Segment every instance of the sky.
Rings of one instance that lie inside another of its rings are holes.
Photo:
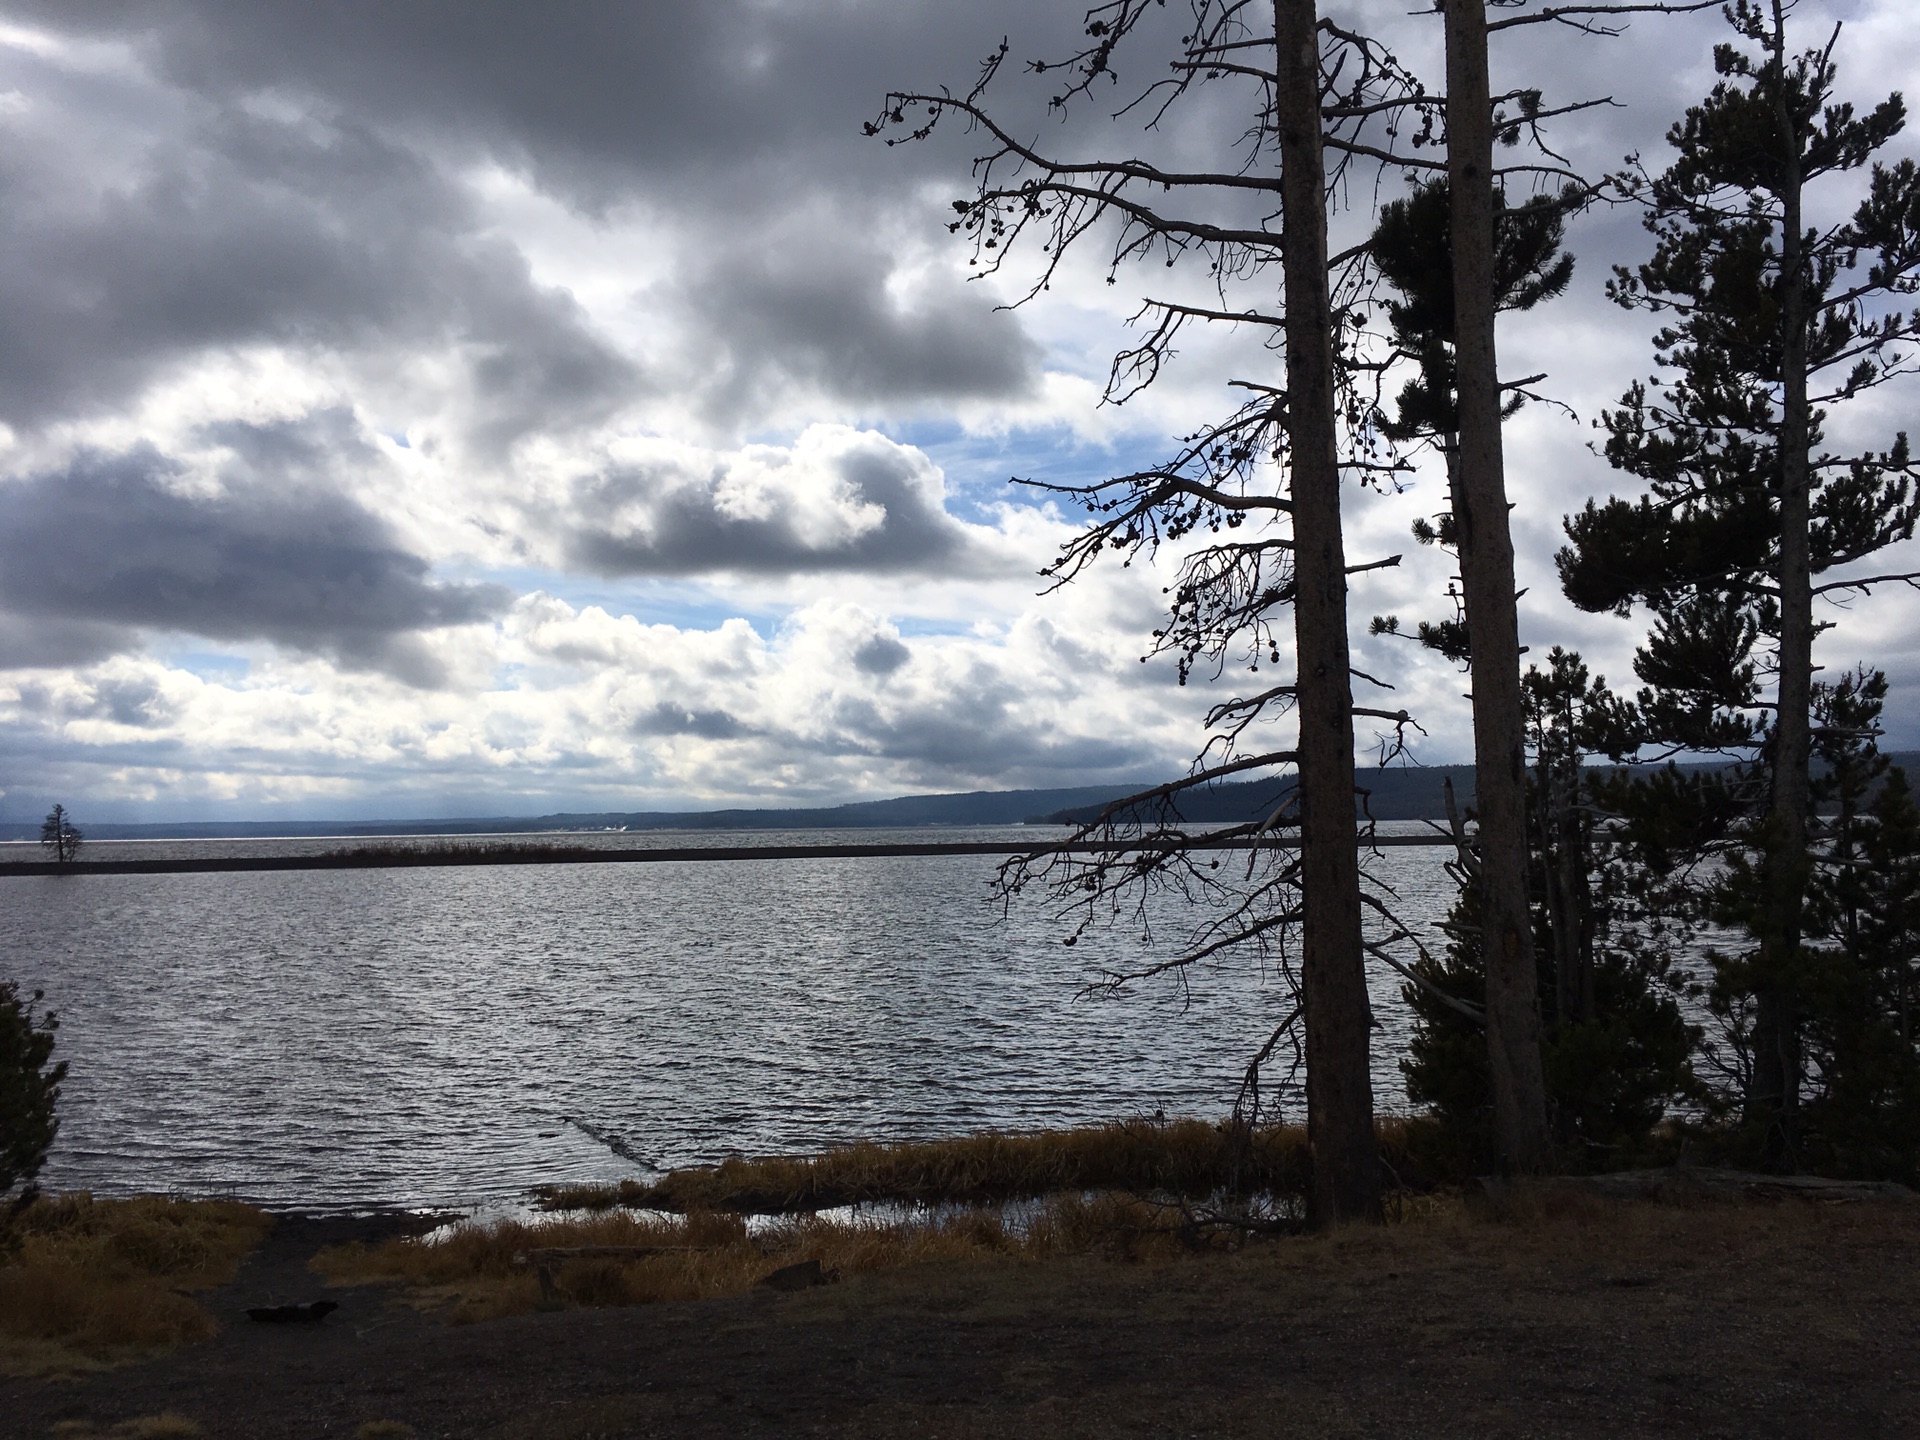
[[[1105,564],[1052,592],[1038,573],[1085,515],[1009,477],[1080,484],[1150,462],[1231,401],[1234,378],[1273,379],[1279,361],[1245,330],[1189,330],[1159,383],[1124,405],[1102,404],[1102,384],[1142,297],[1203,293],[1205,276],[1148,263],[1108,274],[1102,236],[1089,237],[1025,305],[1042,257],[1031,247],[983,278],[948,227],[979,142],[956,124],[893,148],[861,133],[889,89],[965,89],[1005,35],[1017,60],[1070,53],[1082,7],[993,0],[330,0],[0,0],[0,820],[33,820],[56,800],[97,821],[454,816],[828,803],[901,794],[1169,779],[1192,760],[1206,707],[1248,681],[1239,671],[1178,686],[1171,660],[1145,663],[1173,559]],[[1648,323],[1607,303],[1603,280],[1650,251],[1636,215],[1616,207],[1574,221],[1569,295],[1502,325],[1503,368],[1560,402],[1524,409],[1506,433],[1526,645],[1568,645],[1622,683],[1645,620],[1579,614],[1560,597],[1552,565],[1562,517],[1592,496],[1635,492],[1590,449],[1593,417],[1652,367]],[[1556,123],[1553,144],[1586,174],[1663,156],[1665,128],[1709,87],[1719,19],[1639,19],[1613,40],[1537,25],[1496,40],[1494,88],[1539,84],[1549,100],[1614,99]],[[1427,465],[1397,494],[1347,488],[1348,560],[1404,559],[1354,578],[1355,659],[1420,721],[1419,763],[1471,758],[1464,677],[1408,642],[1364,634],[1368,616],[1442,617],[1449,559],[1410,541],[1409,524],[1445,504]],[[988,100],[1016,131],[1064,152],[1221,162],[1247,121],[1231,86],[1202,94],[1150,133],[1113,110],[1162,74],[1185,12],[1177,0],[1089,105],[1050,113],[1053,78],[1004,70]],[[1920,596],[1885,591],[1828,614],[1820,661],[1889,671],[1889,745],[1920,745]],[[1842,92],[1868,106],[1902,84],[1920,47],[1920,9],[1906,0],[1803,0],[1799,35],[1810,44],[1838,21]],[[1377,30],[1439,90],[1438,23],[1401,0],[1324,0],[1326,15]],[[1838,442],[1884,445],[1920,394],[1896,386],[1831,425]],[[1335,220],[1337,245],[1404,184],[1396,171],[1350,184]]]

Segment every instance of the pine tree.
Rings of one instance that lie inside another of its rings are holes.
[[[1526,874],[1536,966],[1536,993],[1543,1020],[1543,1065],[1552,1133],[1563,1163],[1600,1167],[1641,1149],[1671,1103],[1698,1090],[1688,1059],[1696,1037],[1676,1002],[1682,983],[1672,961],[1674,934],[1637,852],[1613,830],[1602,799],[1612,780],[1588,768],[1590,755],[1622,755],[1636,744],[1636,715],[1574,654],[1555,647],[1545,671],[1531,666],[1523,679],[1529,760],[1529,862]],[[1465,1149],[1482,1161],[1498,1158],[1493,1129],[1493,1097],[1484,1038],[1443,995],[1478,1005],[1484,992],[1484,942],[1476,892],[1467,887],[1448,918],[1446,951],[1415,966],[1421,982],[1403,991],[1417,1018],[1404,1071],[1410,1098],[1435,1112]]]
[[[1408,196],[1385,204],[1367,249],[1379,273],[1399,298],[1387,302],[1390,338],[1398,353],[1416,368],[1395,399],[1394,413],[1381,419],[1382,432],[1399,446],[1431,445],[1442,457],[1448,482],[1448,510],[1413,524],[1413,538],[1425,545],[1457,547],[1459,427],[1454,351],[1454,284],[1450,242],[1451,204],[1448,183],[1443,179],[1418,184]],[[1567,217],[1583,202],[1579,190],[1570,188],[1555,196],[1537,196],[1512,207],[1503,186],[1495,189],[1496,237],[1494,248],[1496,307],[1502,313],[1526,311],[1565,292],[1574,272],[1574,258],[1561,249]],[[1420,620],[1416,633],[1420,644],[1464,665],[1470,658],[1468,627],[1457,584],[1449,589],[1457,614],[1434,621]],[[1370,633],[1400,633],[1398,616],[1374,618]],[[1512,417],[1529,397],[1517,388],[1502,407],[1502,418]]]
[[[1920,333],[1916,318],[1897,303],[1920,286],[1920,174],[1910,160],[1887,166],[1872,159],[1904,126],[1904,105],[1896,94],[1863,116],[1834,96],[1833,44],[1795,56],[1787,48],[1791,0],[1734,0],[1725,13],[1741,41],[1715,48],[1719,84],[1668,133],[1677,158],[1658,176],[1637,168],[1621,181],[1644,201],[1655,254],[1635,271],[1619,268],[1609,290],[1616,302],[1666,319],[1656,337],[1659,395],[1637,384],[1604,420],[1607,460],[1649,487],[1640,500],[1612,499],[1570,518],[1559,567],[1567,596],[1586,611],[1650,610],[1653,629],[1634,662],[1649,741],[1671,753],[1731,753],[1745,762],[1731,777],[1712,781],[1669,777],[1657,799],[1664,842],[1749,855],[1754,878],[1734,920],[1754,939],[1753,951],[1719,979],[1723,991],[1743,990],[1751,1006],[1751,1062],[1743,1078],[1743,1106],[1774,1164],[1792,1164],[1804,1076],[1809,975],[1802,945],[1812,832],[1815,598],[1917,577],[1859,575],[1853,564],[1912,534],[1919,514],[1905,434],[1878,453],[1835,455],[1824,447],[1827,412],[1900,374],[1899,345]],[[1832,223],[1813,218],[1825,182],[1869,166],[1866,200]]]
[[[1368,248],[1378,272],[1398,296],[1387,308],[1393,346],[1416,367],[1380,428],[1398,446],[1432,445],[1442,456],[1448,484],[1448,508],[1433,521],[1417,521],[1415,539],[1457,550],[1468,525],[1462,475],[1457,350],[1456,268],[1452,242],[1453,206],[1450,180],[1436,177],[1384,207]],[[1508,1053],[1506,1119],[1491,1160],[1532,1170],[1545,1160],[1528,1120],[1547,1117],[1547,1097],[1523,1098],[1536,1084],[1543,1093],[1547,1080],[1538,1060],[1512,1076],[1511,1052],[1539,1051],[1537,1009],[1508,1001],[1505,1016],[1496,1015],[1473,1040],[1455,1032],[1460,1022],[1457,1011],[1435,1018],[1443,1032],[1430,1031],[1416,1043],[1451,1048],[1476,1043],[1484,1053],[1463,1071],[1459,1056],[1416,1066],[1418,1075],[1451,1077],[1448,1083],[1491,1084],[1488,1046]],[[1510,206],[1503,186],[1494,187],[1491,259],[1495,311],[1524,311],[1564,291],[1572,277],[1574,258],[1560,251],[1566,216],[1581,203],[1576,189]],[[1419,643],[1473,669],[1470,616],[1463,584],[1450,587],[1456,615],[1418,624]],[[1453,934],[1448,957],[1473,973],[1436,976],[1440,989],[1464,983],[1485,1013],[1487,938]],[[1491,896],[1480,894],[1456,907],[1449,924],[1487,927]],[[1482,889],[1501,872],[1498,862],[1464,872],[1463,882]],[[1398,616],[1374,617],[1371,633],[1399,633]],[[1435,1093],[1414,1096],[1445,1111],[1461,1102]],[[1516,392],[1500,409],[1502,421],[1519,409],[1526,396]],[[1518,963],[1530,972],[1538,959],[1522,947]],[[1485,814],[1480,815],[1482,840],[1489,838]]]
[[[1533,24],[1563,24],[1591,35],[1618,35],[1609,20],[1630,13],[1678,13],[1707,7],[1713,0],[1649,0],[1558,6],[1490,20],[1488,0],[1435,0],[1444,25],[1446,154],[1455,438],[1450,472],[1452,541],[1459,559],[1461,622],[1475,633],[1464,654],[1471,675],[1478,826],[1474,882],[1479,889],[1487,988],[1487,1036],[1502,1164],[1522,1171],[1541,1167],[1548,1150],[1546,1087],[1541,1062],[1541,1022],[1533,992],[1534,963],[1523,874],[1528,847],[1518,605],[1502,430],[1506,389],[1498,369],[1496,317],[1501,305],[1501,177],[1494,146],[1515,144],[1546,117],[1603,102],[1583,101],[1559,110],[1544,110],[1539,89],[1492,92],[1489,38],[1495,32]],[[1563,165],[1516,167],[1570,179]]]
[[[1883,674],[1861,671],[1817,688],[1818,757],[1826,767],[1815,787],[1832,838],[1814,874],[1807,910],[1809,1088],[1801,1147],[1808,1163],[1823,1172],[1909,1180],[1920,1174],[1920,1056],[1914,1028],[1916,961],[1920,959],[1920,817],[1903,770],[1891,770],[1875,744],[1888,685]]]
[[[51,1012],[34,1013],[34,1006],[44,997],[37,991],[23,1001],[14,982],[0,980],[0,1202],[0,1248],[4,1248],[6,1223],[30,1202],[35,1192],[34,1183],[57,1132],[56,1101],[67,1070],[66,1062],[51,1062],[57,1020]]]
[[[1534,963],[1523,874],[1527,852],[1518,617],[1505,468],[1495,326],[1496,305],[1495,121],[1490,89],[1486,0],[1451,0],[1444,7],[1451,254],[1454,283],[1455,392],[1458,406],[1458,455],[1453,501],[1463,600],[1474,637],[1470,649],[1480,866],[1477,878],[1484,931],[1487,1037],[1502,1164],[1523,1172],[1543,1167],[1549,1141],[1541,1050],[1541,1022],[1533,991]]]
[[[70,863],[76,858],[84,836],[71,822],[71,818],[63,805],[56,804],[44,819],[41,829],[40,843],[54,854],[55,863],[63,866]]]
[[[1883,1012],[1904,1046],[1920,1046],[1920,812],[1903,767],[1890,770],[1874,799],[1861,842],[1864,918],[1857,937],[1857,951],[1878,974]]]

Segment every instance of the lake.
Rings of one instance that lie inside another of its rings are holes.
[[[52,1188],[237,1195],[277,1207],[457,1206],[510,1198],[539,1183],[609,1179],[743,1153],[795,1152],[858,1138],[923,1138],[981,1129],[1056,1126],[1153,1113],[1222,1116],[1247,1062],[1284,1011],[1285,983],[1251,957],[1094,999],[1079,993],[1105,969],[1176,954],[1192,915],[1176,903],[1156,904],[1150,944],[1126,923],[1061,945],[1069,928],[1032,897],[1003,912],[990,893],[991,857],[921,857],[0,878],[1,973],[44,991],[61,1018],[57,1055],[69,1062],[59,1139],[41,1180]],[[663,846],[1034,839],[1023,826],[921,831],[652,832],[596,842]],[[1443,848],[1386,850],[1372,864],[1400,892],[1404,915],[1432,924],[1451,898]],[[1374,973],[1376,1095],[1383,1110],[1404,1105],[1397,1062],[1408,1028],[1397,975]],[[93,857],[332,849],[339,841],[92,845]]]

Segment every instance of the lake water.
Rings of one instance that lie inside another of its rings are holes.
[[[1175,954],[1192,918],[1179,906],[1156,906],[1151,944],[1126,924],[1061,945],[1067,927],[1031,898],[1004,914],[991,897],[992,857],[930,857],[0,878],[0,974],[44,990],[61,1017],[58,1055],[69,1062],[59,1139],[41,1180],[54,1188],[237,1195],[277,1206],[456,1206],[510,1198],[539,1183],[607,1179],[743,1153],[797,1152],[857,1138],[929,1137],[992,1127],[1041,1127],[1155,1113],[1219,1116],[1230,1106],[1243,1067],[1284,1011],[1285,982],[1249,958],[1092,1000],[1079,994],[1102,970]],[[674,846],[1037,838],[1029,828],[654,834],[599,842]],[[1401,893],[1403,914],[1431,924],[1451,898],[1440,848],[1387,850],[1371,863]],[[1397,1061],[1407,1030],[1397,975],[1375,973],[1375,1087],[1383,1109],[1403,1103]],[[92,846],[94,855],[219,852],[221,842]],[[336,848],[344,842],[251,842],[224,853]]]

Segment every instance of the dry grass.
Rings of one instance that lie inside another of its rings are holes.
[[[1221,1193],[1300,1196],[1307,1177],[1304,1129],[1278,1126],[1247,1132],[1200,1120],[1118,1122],[1074,1129],[1025,1133],[987,1132],[930,1142],[850,1144],[815,1156],[732,1159],[715,1166],[673,1171],[655,1184],[551,1187],[541,1192],[542,1209],[555,1210],[634,1208],[690,1213],[703,1210],[785,1215],[864,1203],[980,1204],[1074,1192],[1114,1190],[1197,1199]],[[1390,1120],[1383,1125],[1383,1144],[1402,1127]]]
[[[216,1201],[184,1202],[155,1197],[99,1202],[84,1193],[40,1199],[19,1220],[19,1251],[0,1266],[0,1373],[19,1375],[55,1373],[94,1368],[208,1336],[217,1328],[213,1317],[184,1292],[224,1283],[265,1234],[272,1222],[255,1207]]]
[[[410,1302],[464,1322],[553,1308],[620,1306],[711,1298],[748,1291],[776,1269],[813,1259],[842,1278],[941,1262],[987,1276],[1002,1272],[1010,1283],[1037,1263],[1081,1257],[1128,1262],[1168,1262],[1203,1253],[1242,1250],[1260,1229],[1209,1222],[1204,1211],[1114,1191],[1055,1194],[1012,1217],[1000,1206],[959,1207],[891,1221],[791,1218],[754,1233],[736,1212],[697,1211],[685,1217],[612,1211],[490,1225],[462,1224],[436,1241],[410,1237],[323,1251],[313,1265],[332,1285],[385,1284],[403,1287]],[[1465,1203],[1458,1192],[1401,1193],[1390,1202],[1386,1227],[1355,1225],[1259,1247],[1271,1266],[1364,1285],[1402,1265],[1446,1264],[1461,1253],[1489,1247],[1512,1260],[1547,1250],[1604,1258],[1642,1249],[1685,1261],[1702,1231],[1723,1223],[1731,1210],[1712,1202],[1713,1217],[1695,1215],[1702,1206],[1635,1206],[1545,1187],[1514,1189],[1495,1206]],[[555,1293],[545,1295],[527,1252],[581,1246],[658,1247],[660,1254],[562,1259],[549,1269]]]
[[[841,1277],[940,1261],[1028,1262],[1088,1254],[1127,1260],[1158,1258],[1238,1243],[1242,1233],[1195,1223],[1178,1208],[1112,1192],[1054,1195],[1013,1226],[998,1207],[967,1209],[890,1222],[795,1217],[756,1234],[734,1213],[699,1211],[683,1217],[646,1217],[620,1212],[489,1225],[463,1224],[441,1239],[395,1238],[372,1246],[346,1245],[321,1252],[312,1265],[331,1285],[392,1284],[406,1287],[414,1304],[447,1310],[455,1321],[478,1320],[560,1306],[618,1306],[699,1299],[745,1292],[775,1269],[812,1260]],[[533,1250],[579,1246],[661,1247],[663,1254],[565,1259],[550,1270],[557,1294],[545,1297],[535,1269],[518,1258]]]
[[[1304,1132],[1292,1126],[1238,1133],[1226,1125],[1181,1120],[1124,1122],[1071,1130],[1014,1134],[988,1132],[937,1142],[847,1145],[816,1156],[743,1159],[670,1173],[656,1184],[555,1188],[541,1195],[550,1217],[533,1223],[463,1224],[440,1239],[403,1238],[324,1251],[313,1265],[333,1283],[401,1285],[415,1303],[466,1321],[559,1306],[615,1306],[699,1299],[744,1292],[777,1268],[812,1260],[844,1277],[938,1261],[1024,1263],[1085,1254],[1137,1261],[1239,1246],[1251,1234],[1283,1228],[1299,1212],[1308,1175]],[[1388,1197],[1388,1231],[1442,1244],[1466,1222],[1457,1192],[1436,1188],[1451,1163],[1420,1121],[1384,1119],[1379,1126],[1382,1155],[1405,1183]],[[657,1254],[562,1258],[547,1266],[547,1289],[526,1256],[531,1250],[586,1247],[651,1247]],[[1242,1225],[1208,1216],[1250,1195],[1278,1223]],[[893,1207],[894,1219],[824,1220],[818,1211],[861,1204]],[[1568,1194],[1517,1202],[1574,1214],[1589,1201]],[[748,1214],[788,1217],[771,1228],[749,1231]]]

